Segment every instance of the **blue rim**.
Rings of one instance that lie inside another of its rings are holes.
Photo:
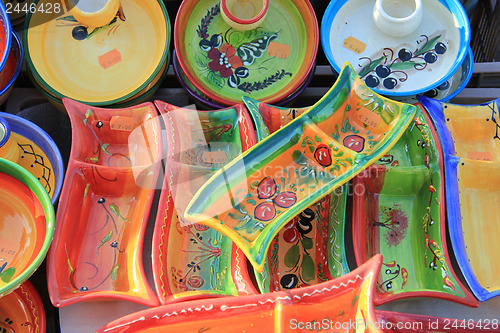
[[[1,125],[4,129],[5,133],[4,137],[0,140],[0,147],[1,147],[6,143],[10,136],[10,127],[8,122],[2,117],[0,117],[0,127]]]
[[[15,52],[16,62],[16,67],[15,71],[13,75],[9,81],[0,91],[0,95],[3,95],[13,84],[21,70],[23,62],[23,50],[20,38],[19,37],[16,32],[12,31],[13,38],[13,42],[11,45],[11,50]]]
[[[468,285],[473,293],[479,301],[485,301],[496,296],[500,296],[500,291],[498,290],[491,292],[484,288],[479,282],[469,262],[464,241],[462,227],[462,219],[459,194],[457,169],[461,159],[455,155],[455,148],[453,138],[447,127],[443,109],[447,104],[437,100],[424,96],[418,96],[418,100],[425,108],[428,112],[436,129],[441,144],[441,148],[443,152],[445,169],[446,205],[448,228],[454,253],[460,269]],[[494,101],[469,106],[479,106],[493,103],[500,104],[500,98]]]
[[[29,139],[38,145],[48,157],[52,165],[55,179],[54,190],[52,199],[52,203],[55,204],[59,197],[63,183],[64,173],[64,168],[61,154],[57,146],[50,136],[42,129],[33,123],[21,117],[11,114],[3,112],[0,112],[0,118],[4,118],[10,125],[11,131],[19,134]]]
[[[4,5],[3,1],[0,1],[0,22],[2,25],[4,29],[5,33],[5,51],[1,58],[0,59],[0,71],[2,70],[6,63],[11,45],[12,34],[12,30],[10,22],[10,18],[8,16],[5,5]]]
[[[395,92],[371,88],[374,91],[380,94],[388,96],[401,96],[401,97],[421,94],[427,91],[439,86],[449,79],[459,68],[462,64],[467,54],[470,43],[470,24],[469,19],[461,3],[457,0],[435,0],[440,2],[444,7],[448,9],[453,16],[457,25],[461,39],[458,48],[458,55],[448,73],[439,80],[434,82],[430,85],[419,90],[415,90]],[[348,0],[332,0],[325,11],[321,24],[320,37],[322,46],[325,54],[334,72],[339,73],[344,61],[336,63],[332,53],[332,47],[329,37],[333,21],[339,11]]]
[[[462,72],[462,76],[465,72],[466,77],[465,78],[457,89],[449,95],[440,100],[443,102],[445,102],[449,101],[458,95],[466,86],[470,80],[472,76],[474,63],[473,53],[471,48],[469,45],[467,55],[462,65],[459,70],[463,71]],[[465,69],[463,67],[464,65],[467,66]]]

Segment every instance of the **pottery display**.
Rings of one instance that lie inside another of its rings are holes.
[[[419,100],[428,111],[436,127],[442,146],[446,175],[446,195],[448,223],[454,253],[464,277],[475,296],[481,301],[500,295],[500,269],[497,264],[500,247],[497,237],[500,232],[499,208],[500,194],[499,190],[500,174],[500,135],[499,100],[477,105],[458,105],[445,103],[421,96]]]
[[[321,28],[321,40],[324,51],[333,69],[338,72],[345,61],[349,61],[363,81],[378,93],[389,96],[413,96],[441,86],[458,70],[467,55],[470,39],[470,24],[466,13],[459,0],[379,0],[370,2],[359,0],[331,1],[323,17]]]
[[[383,268],[378,279],[375,300],[376,305],[408,297],[435,297],[457,302],[470,306],[477,306],[478,302],[462,284],[454,272],[448,252],[446,241],[443,158],[441,152],[438,138],[434,135],[430,120],[423,109],[419,105],[415,118],[395,146],[374,164],[355,177],[353,184],[353,237],[354,251],[358,265],[363,263],[376,253],[381,253],[384,259]]]
[[[40,182],[51,198],[54,205],[58,200],[63,183],[64,175],[64,169],[63,162],[60,151],[52,139],[43,130],[33,123],[18,116],[7,113],[0,112],[0,125],[7,129],[4,133],[9,135],[6,139],[9,140],[5,147],[0,143],[0,156],[8,159],[20,165],[34,175]],[[7,151],[6,146],[9,146]]]
[[[250,116],[243,105],[239,104],[229,108],[210,111],[200,111],[182,108],[158,100],[154,102],[162,115],[165,126],[167,156],[165,166],[165,174],[155,226],[152,249],[153,267],[153,277],[160,302],[164,304],[181,300],[229,295],[247,295],[256,293],[247,271],[244,254],[235,246],[231,240],[216,230],[203,225],[186,223],[183,217],[183,210],[192,196],[211,175],[256,143],[256,139]]]
[[[257,271],[262,271],[267,251],[276,233],[289,221],[306,208],[349,180],[383,155],[394,145],[412,119],[416,108],[411,105],[391,101],[374,93],[357,77],[352,67],[346,64],[336,83],[324,97],[294,121],[268,137],[235,159],[222,170],[214,174],[193,197],[183,216],[190,222],[204,224],[218,230],[233,240],[243,251]]]
[[[381,256],[377,255],[361,267],[339,278],[315,285],[289,291],[283,291],[259,295],[230,298],[184,302],[163,306],[134,313],[116,320],[98,329],[99,333],[151,331],[186,332],[220,331],[229,332],[281,332],[315,330],[322,327],[325,331],[350,332],[381,333],[373,306],[373,293],[382,260]]]
[[[0,207],[0,297],[7,295],[28,279],[43,261],[51,243],[54,230],[54,208],[46,191],[39,181],[25,169],[11,161],[0,158]]]
[[[160,170],[162,146],[160,122],[154,104],[146,103],[123,109],[104,109],[90,106],[68,99],[63,99],[72,124],[72,148],[56,218],[56,230],[48,261],[48,287],[52,304],[58,307],[85,300],[116,298],[153,306],[159,304],[158,299],[147,283],[142,260],[142,245],[144,241],[144,234]]]
[[[8,58],[4,67],[0,73],[0,105],[3,104],[9,95],[13,87],[14,82],[16,79],[22,67],[23,63],[23,50],[20,39],[17,34],[13,31],[11,46]]]
[[[44,13],[37,10],[27,15],[24,33],[24,48],[29,70],[46,95],[51,95],[60,100],[64,97],[69,97],[95,106],[110,105],[123,102],[144,94],[161,78],[166,68],[171,32],[169,20],[163,1],[151,0],[120,0],[120,8],[110,23],[102,27],[87,27],[78,22],[70,12],[63,15],[59,13]],[[48,4],[48,0],[39,0],[37,4],[37,8]]]
[[[224,21],[219,0],[204,1],[196,0],[183,1],[179,9],[175,23],[174,36],[175,49],[180,66],[188,81],[207,98],[224,105],[232,105],[241,101],[241,97],[248,96],[266,102],[275,103],[287,97],[300,87],[313,68],[318,48],[319,35],[316,17],[309,1],[301,0],[286,1],[282,0],[270,1],[264,21],[255,29],[244,31],[233,28]]]
[[[37,291],[29,281],[27,281],[22,284],[14,291],[8,295],[0,298],[0,332],[6,332],[10,333],[19,332],[42,333],[46,333],[46,322],[44,306]]]

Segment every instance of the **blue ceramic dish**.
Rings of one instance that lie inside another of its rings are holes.
[[[460,67],[465,60],[470,42],[470,24],[466,13],[461,4],[458,0],[422,0],[422,8],[428,8],[423,14],[422,22],[416,31],[405,37],[392,38],[382,33],[376,33],[376,28],[372,18],[372,12],[373,4],[358,0],[335,0],[330,2],[323,17],[321,25],[321,39],[323,50],[334,71],[338,73],[344,61],[350,61],[353,67],[357,69],[358,75],[363,79],[364,74],[371,72],[375,83],[366,82],[375,92],[388,96],[412,96],[424,93],[445,83]],[[392,68],[393,77],[391,87],[385,85],[386,72],[375,76],[375,67],[379,64]],[[400,56],[398,51],[405,49],[410,50],[408,59],[404,56]],[[447,19],[434,26],[434,18],[444,17],[444,13]],[[426,78],[419,88],[415,88],[414,83],[423,82],[421,73],[426,73]],[[435,72],[422,70],[428,66]],[[434,9],[439,9],[439,13],[433,13]],[[412,75],[419,78],[412,81]],[[429,18],[430,13],[435,17]],[[427,57],[427,53],[434,53]],[[443,67],[438,71],[439,66]]]
[[[450,89],[451,93],[440,100],[443,102],[446,102],[451,100],[455,97],[466,87],[472,76],[474,63],[473,53],[471,47],[467,47],[467,54],[465,59],[461,67],[458,71],[453,77],[454,83],[453,81],[452,86]],[[455,80],[458,80],[458,84],[457,82],[455,86]]]
[[[60,151],[49,135],[39,127],[26,119],[8,113],[0,112],[0,117],[4,118],[7,121],[12,132],[20,135],[35,143],[37,147],[19,147],[25,150],[26,155],[32,155],[35,162],[34,164],[37,164],[45,171],[41,177],[45,177],[47,181],[42,183],[52,199],[54,205],[57,201],[62,187],[64,176],[64,167]],[[42,157],[37,150],[37,148],[41,149],[48,158],[52,167],[50,170],[44,166],[45,164]],[[50,177],[55,177],[53,186],[48,187],[47,184],[49,183]]]

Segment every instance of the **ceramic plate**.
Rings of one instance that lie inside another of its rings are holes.
[[[330,194],[310,206],[286,224],[284,228],[275,236],[267,255],[267,260],[262,273],[255,272],[258,285],[261,292],[277,291],[317,284],[343,275],[349,272],[344,244],[344,227],[347,196],[347,185],[343,185]],[[311,107],[299,108],[284,108],[275,106],[244,97],[243,101],[252,115],[258,120],[253,122],[259,124],[259,118],[264,124],[260,127],[265,127],[269,132],[260,136],[266,136],[278,130],[292,121],[302,113],[306,111]]]
[[[500,247],[497,237],[500,233],[500,135],[499,100],[477,105],[461,105],[449,104],[423,97],[418,98],[431,115],[442,143],[446,168],[446,193],[448,220],[453,249],[459,265],[466,280],[476,297],[481,301],[500,295],[500,269],[497,264]]]
[[[357,263],[361,264],[376,253],[381,253],[384,258],[383,268],[378,279],[375,304],[379,305],[390,301],[407,297],[436,297],[454,301],[471,306],[478,306],[477,301],[460,282],[454,273],[447,250],[446,239],[443,170],[439,141],[434,137],[425,113],[419,108],[413,122],[393,148],[377,162],[356,177],[353,184],[353,243]]]
[[[187,78],[200,92],[216,102],[226,105],[230,105],[241,102],[241,96],[249,96],[266,102],[276,102],[285,98],[298,89],[313,68],[317,51],[319,35],[316,18],[312,7],[308,1],[300,0],[287,1],[279,0],[270,2],[265,21],[258,28],[244,32],[235,30],[227,25],[220,14],[220,5],[218,0],[203,1],[197,0],[189,0],[183,2],[179,10],[175,25],[174,41],[178,59],[181,67]]]
[[[159,173],[162,148],[160,124],[154,104],[146,103],[125,109],[103,109],[89,106],[67,99],[63,99],[71,120],[73,132],[71,154],[56,218],[57,229],[48,262],[48,286],[52,303],[58,307],[67,305],[80,301],[98,298],[117,298],[153,306],[159,302],[148,284],[143,270],[142,249],[144,234]]]
[[[0,243],[2,244],[0,252],[0,297],[8,294],[29,278],[42,262],[50,246],[54,230],[54,209],[46,191],[37,179],[25,169],[10,161],[0,158],[0,209]]]
[[[42,184],[51,198],[54,205],[57,201],[63,184],[64,172],[64,168],[61,154],[58,148],[49,135],[33,123],[18,116],[7,113],[0,112],[0,116],[7,121],[19,148],[20,152],[20,158],[17,163],[32,173]]]
[[[190,109],[179,108],[161,101],[155,101],[156,105],[162,115],[166,128],[167,156],[164,183],[160,200],[153,238],[153,275],[158,296],[163,304],[180,299],[197,298],[231,295],[248,295],[256,292],[247,273],[245,257],[230,239],[213,229],[203,225],[187,223],[181,219],[184,204],[211,175],[256,142],[254,131],[250,117],[244,106],[240,104],[230,108],[210,111],[198,111]]]
[[[342,277],[316,285],[290,291],[285,291],[260,295],[210,300],[202,300],[168,305],[135,313],[112,322],[98,329],[98,333],[127,332],[151,332],[155,331],[170,332],[198,332],[215,331],[227,332],[230,326],[232,332],[245,332],[249,333],[266,332],[314,331],[319,330],[342,332],[355,331],[369,333],[383,333],[378,327],[372,300],[376,277],[381,265],[382,257],[378,255],[361,267]],[[351,323],[360,322],[357,329],[349,330]]]
[[[391,96],[410,96],[425,92],[442,84],[456,72],[465,59],[470,41],[470,29],[468,17],[460,2],[456,0],[422,0],[422,21],[415,31],[404,37],[391,37],[378,29],[373,18],[374,1],[352,0],[331,1],[322,19],[321,35],[322,45],[328,60],[337,73],[345,61],[349,61],[366,84],[379,93]]]
[[[45,333],[46,329],[46,321],[44,307],[41,299],[33,285],[28,281],[26,281],[13,292],[9,295],[5,296],[0,299],[0,332],[11,333],[20,332],[41,333]]]
[[[416,107],[391,101],[377,95],[364,85],[347,63],[335,85],[322,99],[294,121],[257,144],[213,176],[196,194],[189,204],[185,214],[187,220],[208,225],[230,237],[244,252],[257,271],[262,271],[267,251],[276,233],[290,220],[306,208],[349,180],[388,151],[397,140],[413,117]]]
[[[93,29],[82,26],[69,13],[62,15],[54,9],[52,14],[40,11],[41,6],[52,4],[51,0],[39,0],[37,4],[37,9],[34,14],[29,13],[25,24],[24,45],[28,66],[36,79],[44,89],[58,98],[68,97],[96,105],[108,105],[126,100],[149,86],[159,74],[167,58],[170,36],[170,28],[167,13],[162,1],[150,0],[145,1],[129,0],[121,1],[121,9],[111,23],[103,27]]]

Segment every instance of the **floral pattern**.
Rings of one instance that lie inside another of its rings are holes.
[[[224,42],[219,49],[213,48],[212,47],[208,53],[208,57],[212,60],[208,65],[209,68],[215,72],[219,72],[222,78],[226,78],[230,77],[233,73],[233,69],[241,68],[243,64],[241,58],[236,55],[236,50],[230,45]]]

